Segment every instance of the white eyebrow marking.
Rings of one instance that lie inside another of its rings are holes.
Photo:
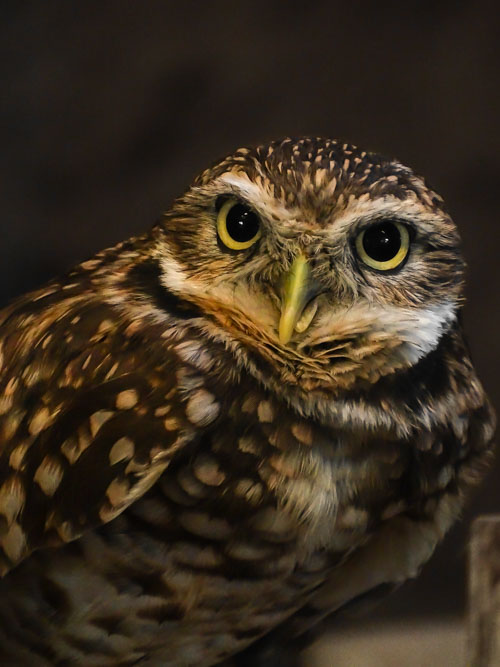
[[[382,217],[396,217],[401,220],[416,221],[426,223],[432,226],[443,221],[443,215],[434,213],[413,197],[405,200],[401,200],[393,196],[387,196],[374,199],[359,198],[351,201],[348,205],[346,209],[333,219],[331,225],[334,225],[336,231],[345,231],[358,222],[362,220],[371,220]]]
[[[251,200],[259,200],[262,196],[263,193],[267,193],[266,189],[258,186],[255,182],[251,181],[247,175],[242,172],[237,174],[233,173],[227,173],[223,174],[217,179],[216,183],[223,183],[231,186],[246,196]]]
[[[254,207],[254,208],[265,216],[269,216],[271,212],[282,220],[295,220],[295,213],[286,208],[283,204],[274,194],[270,187],[266,187],[261,178],[258,183],[253,181],[243,172],[229,172],[222,175],[214,183],[214,185],[221,184],[231,187],[235,194],[239,193],[245,197]]]
[[[333,196],[338,185],[337,179],[327,182],[318,194],[318,204],[331,198],[332,212],[330,221],[317,230],[322,236],[334,233],[336,239],[348,233],[353,226],[362,221],[369,221],[384,217],[396,217],[402,221],[415,222],[420,225],[424,231],[432,232],[439,225],[451,221],[444,212],[430,210],[417,196],[413,191],[408,191],[408,197],[404,200],[389,194],[371,199],[368,191],[362,193],[357,197],[351,194],[347,200],[342,192],[337,199]],[[264,218],[273,218],[280,221],[285,227],[298,225],[315,227],[315,221],[310,219],[310,212],[303,211],[300,205],[288,205],[274,193],[274,189],[266,177],[258,174],[253,181],[244,171],[227,171],[220,176],[210,185],[210,190],[224,188],[236,196],[241,195]],[[310,174],[306,172],[302,178],[301,190],[307,189],[308,184],[311,185]]]

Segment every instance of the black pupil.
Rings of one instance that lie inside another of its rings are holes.
[[[254,212],[244,205],[240,204],[235,204],[228,212],[226,218],[226,228],[229,235],[234,241],[242,243],[252,240],[256,235],[259,229],[259,218]]]
[[[396,225],[390,222],[382,222],[367,229],[363,236],[363,247],[368,256],[376,261],[384,262],[393,259],[397,254],[401,247],[401,235]]]

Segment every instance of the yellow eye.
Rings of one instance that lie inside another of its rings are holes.
[[[405,259],[409,253],[410,239],[408,230],[406,226],[397,221],[382,221],[371,226],[362,231],[356,238],[355,245],[358,256],[368,266],[380,271],[385,271],[397,268]]]
[[[217,221],[217,232],[222,243],[228,248],[234,250],[243,250],[249,248],[257,241],[261,234],[259,217],[249,207],[235,199],[230,199],[224,203],[218,214]]]

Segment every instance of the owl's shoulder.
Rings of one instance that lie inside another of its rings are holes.
[[[163,327],[153,320],[146,322],[132,316],[126,318],[127,302],[112,302],[116,292],[107,295],[103,287],[96,288],[93,271],[84,270],[15,302],[1,313],[0,342],[2,357],[2,374],[0,380],[0,517],[3,522],[1,570],[5,572],[39,546],[62,544],[76,538],[91,527],[110,521],[145,493],[155,482],[177,452],[196,440],[199,433],[218,418],[221,408],[205,378],[195,372],[182,357],[182,339],[171,343],[162,339]]]

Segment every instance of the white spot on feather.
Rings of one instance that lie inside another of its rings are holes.
[[[14,449],[12,451],[9,458],[9,464],[13,469],[17,470],[21,469],[24,457],[29,447],[30,443],[28,442],[23,442]]]
[[[90,420],[90,430],[93,438],[103,425],[112,417],[114,413],[112,411],[100,410],[91,415]]]
[[[122,437],[113,444],[109,453],[109,459],[111,466],[123,460],[131,459],[133,457],[135,449],[134,442],[126,437]]]
[[[47,407],[43,407],[35,413],[31,420],[29,424],[29,431],[31,435],[38,435],[43,429],[47,427],[50,419],[50,413]]]
[[[109,485],[106,491],[106,496],[108,497],[109,501],[113,507],[122,506],[126,500],[129,492],[130,486],[126,479],[114,479]]]
[[[5,517],[9,524],[17,517],[24,505],[26,497],[25,491],[19,476],[13,475],[4,483],[0,489],[0,511]]]
[[[10,527],[7,533],[3,537],[1,541],[2,547],[8,558],[14,563],[20,560],[26,550],[26,537],[20,525],[15,521]]]
[[[53,496],[57,489],[63,477],[63,469],[59,462],[47,455],[37,469],[34,476],[34,481],[38,483],[45,495],[49,496]]]
[[[200,426],[206,426],[215,420],[219,414],[220,408],[213,395],[206,390],[200,389],[193,394],[189,399],[186,406],[186,414],[189,420],[194,424]]]
[[[139,398],[137,391],[133,389],[121,391],[117,396],[116,401],[116,407],[119,409],[123,409],[125,410],[133,408],[138,402]]]
[[[274,412],[272,406],[270,402],[266,400],[259,403],[258,410],[258,415],[259,421],[266,423],[272,422],[274,418]]]

